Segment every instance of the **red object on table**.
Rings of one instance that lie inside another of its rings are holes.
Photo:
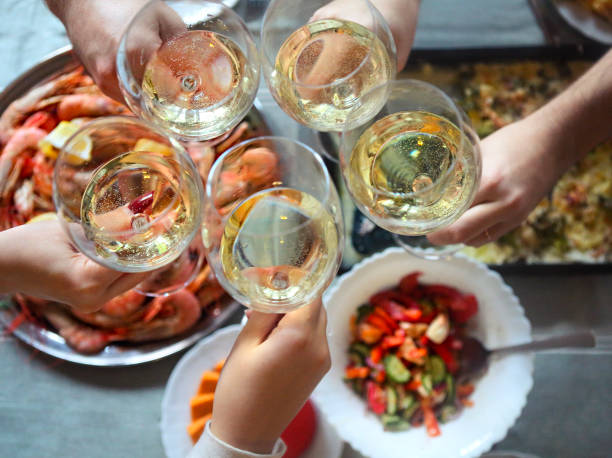
[[[305,451],[306,451],[312,442],[316,433],[317,421],[316,413],[310,400],[307,400],[302,408],[280,436],[287,446],[287,451],[282,458],[297,458]]]

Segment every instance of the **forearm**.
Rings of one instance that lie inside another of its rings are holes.
[[[398,67],[400,71],[406,64],[414,40],[419,12],[420,0],[372,0],[373,4],[380,12],[387,22],[393,35],[397,47]]]
[[[554,157],[558,175],[562,173],[585,154],[598,144],[612,137],[612,51],[608,51],[593,67],[561,94],[528,117],[525,124],[539,131],[539,136],[547,146],[546,150]]]

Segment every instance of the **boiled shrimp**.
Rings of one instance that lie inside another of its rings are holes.
[[[26,150],[36,148],[39,141],[43,139],[47,135],[46,131],[37,127],[21,127],[14,132],[4,148],[0,157],[0,195],[4,197],[8,188],[7,183],[7,179],[17,157]]]
[[[191,158],[194,162],[202,179],[204,184],[206,183],[207,177],[215,158],[215,152],[213,146],[209,145],[208,142],[188,142],[185,146]]]
[[[103,305],[101,310],[110,316],[117,317],[124,317],[129,315],[138,310],[142,305],[146,297],[134,290],[130,290],[112,299]]]
[[[126,114],[127,110],[124,106],[104,95],[82,94],[71,94],[62,98],[57,107],[58,120],[70,120],[81,117],[95,117],[115,115]]]
[[[72,88],[87,84],[92,80],[82,73],[84,68],[80,67],[73,71],[59,76],[41,85],[30,90],[27,94],[11,103],[2,114],[0,117],[0,143],[6,144],[9,140],[17,126],[31,113],[36,110],[36,105],[42,100],[57,94],[64,93]]]
[[[206,308],[211,304],[221,299],[226,292],[216,279],[209,265],[206,265],[191,283],[185,288],[189,291],[197,295],[201,308]]]
[[[181,333],[194,325],[200,317],[201,313],[200,305],[194,294],[186,290],[180,290],[168,296],[156,297],[151,303],[151,307],[159,310],[154,318],[147,322],[138,322],[125,328],[120,330],[124,335],[125,339],[136,342],[168,338]]]
[[[59,333],[65,340],[67,344],[79,352],[88,354],[100,352],[105,346],[114,341],[121,340],[121,335],[117,333],[93,328],[85,325],[74,319],[66,308],[58,304],[51,303],[39,309],[40,314],[46,318],[52,326],[56,328]]]

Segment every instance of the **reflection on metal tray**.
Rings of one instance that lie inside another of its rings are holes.
[[[460,72],[472,67],[461,67],[462,64],[483,63],[485,68],[489,68],[487,64],[504,64],[521,63],[527,60],[538,62],[548,62],[552,64],[547,71],[559,71],[559,77],[569,78],[570,67],[574,73],[580,66],[576,66],[575,61],[593,62],[606,51],[607,47],[595,44],[576,46],[549,47],[430,50],[416,50],[411,53],[409,66],[400,76],[426,79],[436,84],[455,97],[461,99],[465,94],[457,92]],[[346,207],[345,217],[351,242],[348,242],[356,257],[345,264],[345,268],[356,261],[358,257],[372,254],[394,244],[393,238],[383,230],[375,227],[357,209]],[[540,260],[505,262],[501,264],[489,264],[494,268],[506,272],[553,272],[561,270],[574,270],[602,272],[612,270],[612,263],[598,259],[579,261],[546,261],[541,257]],[[337,134],[319,133],[318,138],[321,147],[327,151],[329,156],[338,156],[340,138]],[[532,95],[542,103],[543,94],[548,92],[539,93],[542,89],[538,88]],[[343,185],[339,184],[341,192],[347,192]],[[604,257],[611,258],[612,253],[606,252]],[[549,75],[544,72],[540,79]],[[490,131],[481,133],[485,136]],[[531,81],[530,75],[526,81]],[[600,150],[598,154],[605,154]]]
[[[139,344],[118,343],[109,345],[100,353],[93,355],[86,355],[77,352],[67,345],[62,337],[55,332],[32,323],[26,322],[13,332],[17,338],[43,352],[64,360],[91,366],[122,366],[139,364],[157,360],[183,350],[223,325],[242,307],[228,296],[220,306],[206,315],[193,327],[181,335],[169,339]],[[0,114],[4,111],[11,102],[25,94],[28,90],[59,73],[75,68],[78,64],[69,46],[55,52],[21,75],[5,88],[0,95]],[[4,296],[0,298],[0,323],[8,326],[20,311],[10,297]],[[265,135],[270,133],[257,100],[246,118],[258,134]]]

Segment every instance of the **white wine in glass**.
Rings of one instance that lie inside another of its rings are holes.
[[[251,308],[265,312],[284,313],[307,304],[320,295],[329,284],[338,270],[343,246],[343,227],[338,195],[323,163],[318,155],[301,143],[278,137],[260,137],[240,144],[222,155],[211,170],[207,183],[203,237],[209,263],[221,284],[238,301]]]
[[[57,159],[54,172],[54,199],[60,221],[77,248],[95,261],[112,269],[127,272],[142,272],[155,270],[174,262],[190,244],[200,227],[203,192],[201,180],[195,166],[182,146],[147,123],[128,117],[109,117],[89,122],[82,127],[65,143]]]
[[[355,126],[365,122],[376,113],[384,102],[384,93],[377,99],[370,98],[367,103],[362,103],[361,95],[371,89],[394,78],[396,71],[396,54],[394,42],[387,25],[378,11],[366,0],[356,0],[355,9],[362,13],[356,16],[347,11],[347,17],[319,17],[317,10],[329,3],[324,1],[300,2],[293,0],[273,0],[268,7],[262,27],[262,38],[263,64],[267,82],[271,92],[283,110],[299,122],[319,131],[341,131],[345,126],[349,112],[353,113],[351,123]],[[297,27],[287,35],[287,27]]]
[[[397,80],[375,89],[364,97],[377,97],[376,91],[388,94],[388,100],[377,116],[366,124],[355,129],[347,129],[343,134],[341,149],[341,165],[345,182],[357,206],[378,225],[403,238],[399,240],[403,246],[414,244],[416,252],[421,248],[429,249],[432,258],[445,251],[451,251],[451,247],[435,248],[422,236],[448,225],[458,219],[472,203],[480,181],[481,164],[478,138],[471,128],[467,119],[444,93],[430,84],[413,80]]]
[[[217,2],[200,0],[170,0],[166,2],[154,1],[143,8],[135,17],[123,36],[117,56],[117,70],[121,89],[130,108],[140,116],[158,125],[174,135],[186,140],[206,140],[220,135],[237,125],[251,107],[259,84],[259,61],[254,43],[245,25],[236,13]]]
[[[84,192],[81,203],[81,222],[87,237],[95,243],[98,255],[126,265],[142,264],[151,266],[164,265],[168,259],[176,258],[182,250],[182,241],[190,237],[199,217],[197,210],[200,202],[197,186],[192,181],[178,179],[177,172],[181,168],[172,158],[149,151],[130,151],[122,154],[103,164],[94,171]]]

